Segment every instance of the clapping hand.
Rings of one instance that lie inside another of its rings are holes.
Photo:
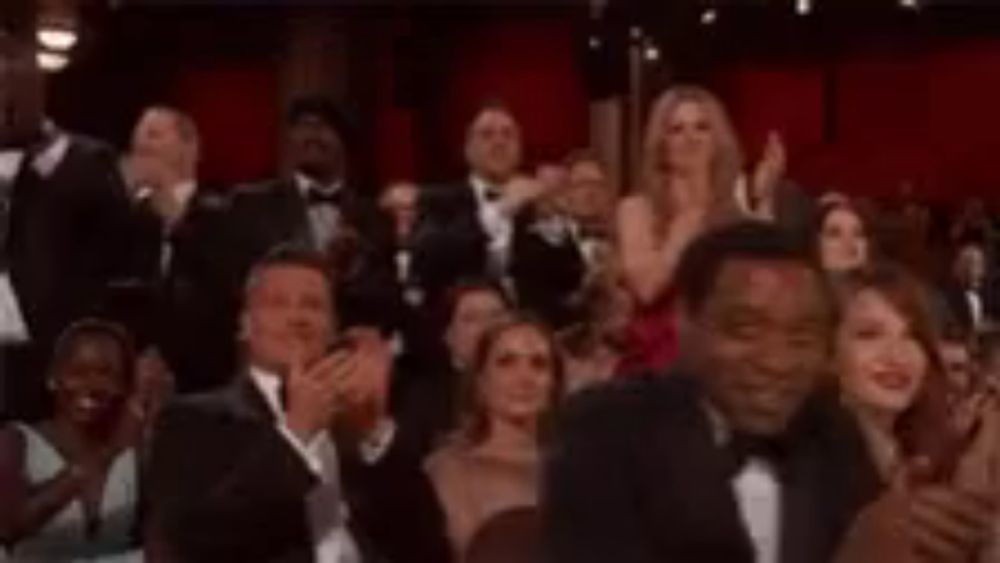
[[[786,150],[781,136],[773,130],[768,136],[762,157],[754,170],[750,187],[751,191],[751,199],[755,210],[769,210],[773,209],[775,194],[778,184],[785,174],[787,163]]]

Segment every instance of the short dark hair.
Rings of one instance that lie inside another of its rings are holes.
[[[287,243],[275,246],[262,258],[252,266],[246,278],[244,289],[246,294],[258,284],[262,273],[269,269],[281,267],[297,267],[314,271],[323,277],[332,291],[335,285],[336,277],[332,264],[323,254],[301,245]]]
[[[497,112],[505,114],[511,118],[517,124],[517,119],[509,104],[497,97],[491,97],[483,100],[477,105],[469,116],[467,123],[466,134],[471,133],[472,128],[476,121],[484,114],[490,112]]]
[[[501,284],[496,280],[486,277],[471,277],[460,279],[445,292],[439,308],[439,326],[444,329],[450,324],[462,300],[468,295],[474,293],[491,293],[497,296],[507,308],[512,308],[514,304],[511,298]]]
[[[691,313],[699,313],[715,287],[720,272],[726,263],[736,260],[772,260],[798,263],[816,273],[817,282],[822,285],[832,312],[835,307],[820,267],[812,254],[802,242],[777,226],[759,221],[740,221],[711,231],[694,240],[683,253],[676,272],[676,286],[682,305]]]
[[[62,368],[76,350],[79,341],[87,337],[97,337],[111,339],[118,346],[121,354],[123,374],[126,386],[131,389],[135,381],[135,369],[137,354],[133,337],[125,327],[115,322],[99,318],[83,318],[77,320],[64,329],[58,338],[55,344],[49,366],[49,377],[55,377],[57,372]]]
[[[290,104],[287,116],[288,125],[293,126],[306,117],[318,117],[331,127],[340,137],[342,142],[346,145],[350,145],[354,137],[354,129],[350,119],[345,111],[332,99],[323,95],[311,94],[297,97]]]

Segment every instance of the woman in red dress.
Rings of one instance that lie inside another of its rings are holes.
[[[677,351],[676,307],[672,289],[674,272],[681,255],[689,243],[706,229],[745,214],[744,207],[756,205],[754,195],[766,197],[783,172],[785,155],[776,137],[771,141],[742,198],[737,195],[738,186],[747,184],[742,180],[743,155],[723,105],[709,91],[693,86],[679,86],[668,89],[653,104],[647,125],[637,189],[619,203],[616,216],[616,231],[624,280],[637,305],[637,313],[628,331],[626,355],[619,371],[663,370],[674,358]]]

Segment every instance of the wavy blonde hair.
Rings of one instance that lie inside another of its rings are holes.
[[[692,85],[677,85],[662,92],[652,104],[646,126],[638,183],[639,191],[649,199],[662,223],[668,220],[674,213],[667,198],[666,181],[670,173],[666,156],[665,124],[683,103],[690,102],[697,104],[705,114],[713,137],[713,154],[711,164],[711,183],[713,191],[713,216],[734,211],[732,193],[743,167],[743,155],[741,147],[724,106],[716,96],[704,88]]]

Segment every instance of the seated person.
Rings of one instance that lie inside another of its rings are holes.
[[[69,327],[58,341],[49,371],[48,385],[53,403],[52,416],[33,426],[17,424],[3,430],[0,440],[0,460],[7,502],[0,509],[0,533],[16,561],[58,562],[85,559],[89,561],[142,561],[136,516],[139,497],[139,450],[147,423],[155,409],[149,370],[137,379],[136,359],[129,334],[116,325],[98,320],[83,320]]]
[[[301,561],[352,563],[380,557],[397,563],[447,561],[449,552],[439,525],[441,520],[429,483],[417,464],[398,445],[395,422],[387,415],[387,390],[392,364],[391,351],[376,329],[359,326],[338,334],[335,323],[338,318],[329,264],[320,253],[279,246],[252,269],[246,282],[242,320],[246,365],[229,387],[206,395],[186,397],[166,407],[155,429],[150,466],[150,515],[154,539],[168,557],[194,562]]]
[[[449,538],[459,561],[464,560],[469,543],[480,527],[492,517],[508,509],[538,505],[541,464],[541,447],[545,415],[551,411],[561,396],[563,379],[562,367],[552,335],[547,329],[530,320],[519,318],[494,327],[485,334],[479,346],[475,364],[462,396],[464,418],[451,443],[434,452],[425,465],[445,513]]]

